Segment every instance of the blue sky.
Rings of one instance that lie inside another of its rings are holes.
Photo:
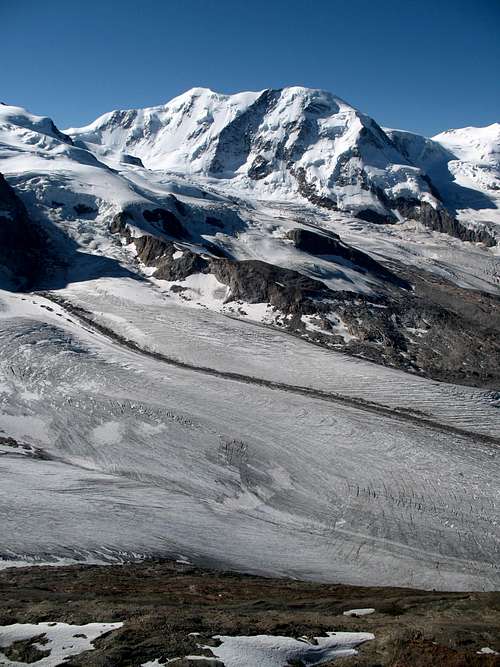
[[[422,0],[416,3],[411,0],[248,0],[63,0],[0,0],[2,68],[0,75],[0,101],[27,107],[33,112],[51,116],[60,127],[84,125],[108,110],[162,104],[192,86],[204,86],[223,93],[296,85],[324,88],[337,94],[375,118],[380,124],[417,131],[429,135],[451,127],[488,124],[500,120],[500,0]]]

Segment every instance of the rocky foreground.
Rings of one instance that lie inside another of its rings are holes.
[[[372,633],[375,638],[358,647],[358,656],[335,658],[335,666],[376,667],[426,667],[433,665],[460,667],[500,665],[499,649],[500,593],[447,593],[406,589],[346,586],[338,584],[324,585],[281,579],[270,579],[200,569],[185,563],[163,561],[111,566],[27,567],[0,571],[0,624],[4,626],[16,623],[65,622],[74,624],[123,622],[122,627],[95,640],[93,649],[63,662],[68,667],[138,667],[145,664],[174,664],[178,667],[225,664],[213,658],[210,650],[198,647],[218,644],[213,635],[277,635],[296,638],[322,636],[331,631]],[[34,641],[23,641],[2,649],[12,664],[36,664],[41,656],[33,646]],[[352,610],[375,610],[365,615],[346,616],[344,612]],[[206,655],[195,661],[183,658],[188,655]],[[322,662],[326,667],[334,662]]]

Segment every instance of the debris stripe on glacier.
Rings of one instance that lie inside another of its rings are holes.
[[[191,561],[248,571],[316,579],[471,590],[499,586],[495,561],[498,527],[495,521],[497,467],[490,448],[472,447],[459,438],[405,425],[346,406],[332,406],[313,399],[206,376],[202,382],[189,371],[159,365],[65,321],[66,331],[55,323],[65,320],[20,296],[8,295],[20,303],[16,318],[2,316],[2,380],[11,389],[2,395],[2,416],[19,417],[17,438],[43,448],[49,460],[9,455],[2,456],[2,532],[8,554],[72,556],[82,551],[119,557],[130,552],[155,555],[187,554]],[[120,421],[119,439],[102,440],[101,426]],[[46,425],[42,441],[32,422],[22,420],[26,412]],[[24,395],[27,386],[39,399]]]
[[[146,285],[112,279],[101,279],[89,283],[73,285],[57,293],[91,312],[96,322],[152,351],[157,352],[185,363],[287,384],[305,387],[375,402],[393,408],[400,408],[428,418],[475,433],[496,436],[500,431],[500,417],[492,392],[432,381],[314,346],[281,332],[226,318],[210,311],[186,308],[173,302],[171,298]]]

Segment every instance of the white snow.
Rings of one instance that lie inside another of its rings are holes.
[[[442,132],[431,139],[399,130],[386,130],[392,139],[402,148],[413,162],[430,176],[446,206],[451,210],[456,210],[458,219],[468,227],[475,227],[479,222],[496,229],[499,234],[500,218],[500,123],[495,123],[486,127],[469,127]]]
[[[361,608],[357,609],[353,609],[342,612],[344,616],[353,616],[355,617],[369,615],[375,612],[375,608]]]
[[[489,655],[496,655],[500,654],[496,651],[488,647],[484,647],[477,651],[478,654]]]
[[[281,636],[260,635],[254,636],[215,636],[221,643],[219,647],[206,646],[212,653],[224,663],[225,667],[248,667],[252,665],[263,667],[282,667],[288,664],[293,660],[298,661],[305,665],[317,665],[336,658],[354,656],[358,654],[356,647],[365,642],[375,638],[372,633],[329,632],[326,637],[316,637],[311,641]]]
[[[94,648],[93,643],[96,639],[109,632],[122,627],[123,623],[91,623],[83,625],[73,625],[65,623],[42,622],[37,624],[24,624],[18,623],[6,626],[0,626],[0,648],[4,649],[9,647],[16,641],[29,640],[42,635],[39,641],[33,645],[41,651],[50,651],[48,655],[33,663],[40,667],[57,667],[63,663],[69,658]],[[4,653],[0,652],[0,666],[5,667],[27,667],[28,663],[9,660]]]
[[[380,209],[381,205],[369,189],[357,186],[332,184],[332,176],[337,165],[357,145],[357,157],[350,160],[352,174],[359,167],[364,168],[376,186],[383,186],[387,193],[396,197],[402,194],[421,195],[432,203],[436,203],[419,171],[400,154],[370,119],[339,98],[325,91],[300,87],[291,87],[276,91],[265,91],[225,95],[201,88],[192,89],[163,106],[125,111],[114,111],[102,116],[88,126],[65,131],[74,138],[82,141],[104,159],[110,159],[110,153],[116,161],[123,153],[131,153],[141,158],[146,168],[193,176],[216,177],[218,184],[269,199],[301,199],[297,183],[281,154],[283,147],[295,155],[295,168],[304,170],[307,180],[314,183],[318,194],[332,198],[342,210]],[[246,128],[249,135],[257,134],[258,140],[248,149],[225,138],[235,119]],[[272,172],[257,181],[249,177],[252,167],[259,160],[266,160],[273,164]]]

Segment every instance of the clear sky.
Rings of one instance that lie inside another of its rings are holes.
[[[247,0],[0,0],[1,42],[0,101],[27,107],[31,112],[51,116],[59,127],[79,126],[112,109],[158,105],[196,85],[226,93],[298,84],[327,89],[374,117],[382,125],[407,129],[430,135],[451,127],[489,124],[500,120],[500,0]]]

